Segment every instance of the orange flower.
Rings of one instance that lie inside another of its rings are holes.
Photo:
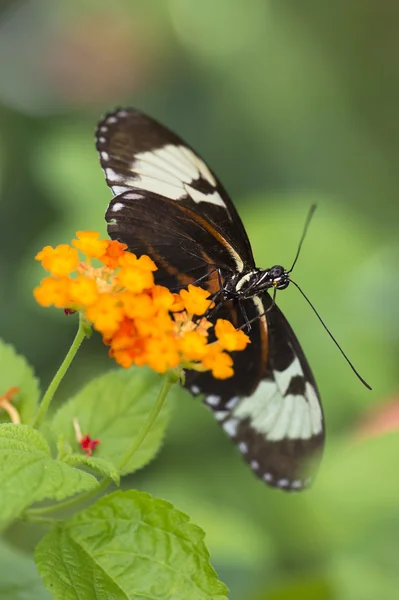
[[[184,311],[185,306],[183,301],[180,295],[175,293],[171,295],[173,295],[173,303],[170,309],[173,312],[180,312]]]
[[[68,306],[69,298],[68,289],[70,280],[66,277],[64,277],[57,279],[53,277],[47,277],[41,281],[40,285],[34,289],[34,297],[39,304],[46,307],[53,305],[58,308],[63,308]]]
[[[188,290],[184,290],[184,289],[180,291],[180,296],[183,302],[185,308],[189,314],[194,315],[203,315],[206,311],[214,306],[214,303],[209,300],[210,293],[207,291],[189,284],[188,286]]]
[[[218,319],[215,328],[215,333],[220,345],[224,350],[228,350],[230,352],[245,349],[250,341],[249,337],[241,330],[236,330],[234,326],[228,320]]]
[[[117,279],[120,285],[128,291],[137,294],[142,293],[144,290],[149,289],[154,285],[154,279],[151,271],[147,270],[142,270],[136,267],[122,267],[117,276]]]
[[[139,335],[144,337],[153,336],[158,336],[162,333],[167,333],[173,331],[175,328],[174,320],[171,317],[168,312],[160,312],[150,319],[136,318],[135,323]]]
[[[108,293],[100,295],[96,302],[87,308],[86,313],[87,317],[97,330],[107,335],[112,335],[118,328],[123,319],[124,314],[123,309],[117,297]]]
[[[78,274],[77,278],[69,280],[68,289],[69,299],[77,305],[90,306],[98,299],[99,295],[96,283],[93,279],[90,279],[81,274]]]
[[[53,275],[57,277],[62,277],[68,275],[78,267],[79,261],[79,256],[77,251],[66,244],[62,244],[55,247],[47,246],[35,256],[36,260],[41,261],[43,267]]]
[[[125,268],[136,268],[145,271],[153,271],[157,270],[157,267],[150,257],[143,255],[138,259],[134,253],[124,252],[120,257],[118,262],[120,267]]]
[[[145,255],[138,257],[126,250],[126,245],[115,241],[101,240],[97,232],[77,232],[77,238],[72,243],[75,247],[60,245],[55,248],[46,246],[36,257],[52,275],[44,279],[34,291],[35,299],[43,306],[53,305],[63,309],[68,313],[79,311],[87,323],[102,334],[104,343],[109,347],[109,354],[123,367],[147,365],[159,373],[180,366],[185,369],[210,370],[216,378],[222,379],[233,376],[233,362],[228,352],[237,351],[245,348],[250,339],[241,331],[237,331],[229,321],[218,320],[211,339],[217,338],[216,342],[209,343],[209,334],[213,325],[202,315],[214,306],[209,292],[192,285],[178,294],[173,294],[166,288],[154,283],[154,272],[157,268],[151,258]],[[81,261],[77,250],[87,255]],[[93,259],[100,260],[101,266],[93,265]]]
[[[98,232],[84,231],[77,231],[76,234],[78,239],[72,241],[73,246],[89,257],[95,258],[99,258],[103,256],[109,244],[108,240],[100,240],[100,235]]]
[[[151,291],[152,298],[153,304],[156,308],[162,309],[170,311],[174,305],[174,295],[166,288],[162,286],[158,285],[154,285]]]
[[[179,346],[182,353],[186,360],[191,361],[195,361],[203,359],[207,353],[207,338],[198,331],[189,331],[181,338]]]
[[[133,319],[136,318],[147,319],[152,317],[156,314],[157,310],[151,297],[148,293],[144,293],[134,294],[130,292],[125,292],[120,294],[120,298],[127,316]]]
[[[156,339],[158,338],[150,338],[146,346],[146,350],[145,354],[146,362],[151,368],[159,373],[164,373],[170,368],[174,368],[178,366],[180,362],[180,355],[177,348],[176,339],[171,335]]]
[[[210,347],[209,351],[202,361],[203,365],[208,369],[211,370],[213,376],[218,379],[226,379],[232,377],[234,373],[233,368],[233,361],[230,355],[224,352],[215,344],[213,347]]]
[[[100,258],[101,262],[107,267],[114,270],[118,267],[120,258],[124,252],[127,248],[127,245],[116,240],[112,240],[114,241],[109,241],[104,254]]]

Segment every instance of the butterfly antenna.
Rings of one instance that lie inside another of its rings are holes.
[[[306,219],[301,238],[298,247],[296,255],[292,265],[288,273],[291,273],[294,268],[299,256],[303,243],[307,233],[308,228],[310,224],[312,218],[317,206],[316,204],[312,204],[310,208]]]
[[[330,337],[338,348],[345,359],[355,374],[362,383],[366,387],[370,390],[372,390],[371,386],[366,382],[356,369],[353,364],[345,353],[340,345],[330,331],[319,314],[314,306],[309,299],[302,290],[298,284],[291,279],[291,283],[293,283],[307,302],[310,306],[324,328]]]

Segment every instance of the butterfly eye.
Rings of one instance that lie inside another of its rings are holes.
[[[272,267],[269,272],[269,275],[272,280],[278,279],[282,277],[285,271],[285,270],[282,266],[278,265],[276,265]]]

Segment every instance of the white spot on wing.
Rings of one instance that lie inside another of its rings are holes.
[[[106,119],[107,124],[108,123],[109,124],[113,124],[117,122],[119,120],[114,116],[112,115],[110,116]]]
[[[109,159],[109,154],[107,152],[103,151],[101,151],[100,154],[101,158],[105,161],[108,161]],[[100,137],[99,140],[100,141],[101,141]],[[103,137],[102,139],[104,139]]]
[[[221,397],[216,395],[208,395],[205,399],[206,404],[210,405],[210,406],[214,407],[219,405],[221,400]]]
[[[303,484],[302,480],[295,480],[291,482],[291,487],[294,489],[301,489],[303,488]]]
[[[116,196],[123,193],[130,190],[129,189],[129,188],[125,186],[112,185],[112,190],[114,194]]]
[[[230,418],[222,424],[223,429],[232,437],[236,435],[239,422],[239,420],[238,419]]]
[[[254,470],[258,470],[260,465],[259,466],[259,462],[255,460],[252,460],[250,463],[251,468]]]
[[[221,421],[229,414],[225,411],[215,411],[213,414],[217,421]]]
[[[126,181],[126,177],[121,174],[117,173],[112,169],[110,168],[106,168],[105,171],[106,178],[108,183],[112,185],[114,183],[119,183],[124,182]],[[127,187],[126,190],[128,189]]]
[[[290,481],[289,480],[285,478],[280,478],[282,479],[277,480],[276,485],[279,487],[285,488],[289,487],[290,483]]]
[[[198,386],[194,385],[193,384],[190,388],[191,392],[194,394],[199,394],[200,392],[200,388]]]
[[[238,445],[239,450],[243,453],[247,453],[248,451],[248,446],[245,442],[241,441]]]
[[[113,212],[117,212],[123,209],[126,206],[123,203],[117,202],[113,204],[112,209]]]

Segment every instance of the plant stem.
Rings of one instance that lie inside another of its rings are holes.
[[[86,333],[83,317],[80,314],[79,319],[79,327],[71,346],[66,356],[49,385],[45,393],[33,423],[33,427],[38,428],[42,422],[46,414],[56,392],[61,382],[85,337]]]
[[[168,393],[173,384],[179,380],[179,375],[173,371],[169,371],[165,378],[157,399],[145,423],[134,440],[131,447],[123,458],[118,466],[120,472],[131,459],[145,439],[153,426],[163,406]],[[76,506],[94,497],[107,488],[114,481],[110,478],[105,478],[100,482],[98,487],[73,498],[46,507],[29,509],[24,513],[27,520],[35,519],[38,516],[60,510]]]
[[[172,385],[178,381],[178,377],[174,371],[168,371],[168,372],[164,379],[163,384],[157,399],[149,415],[147,420],[134,440],[132,445],[126,454],[122,459],[118,466],[120,473],[139,448],[147,436],[155,422],[161,410]]]

